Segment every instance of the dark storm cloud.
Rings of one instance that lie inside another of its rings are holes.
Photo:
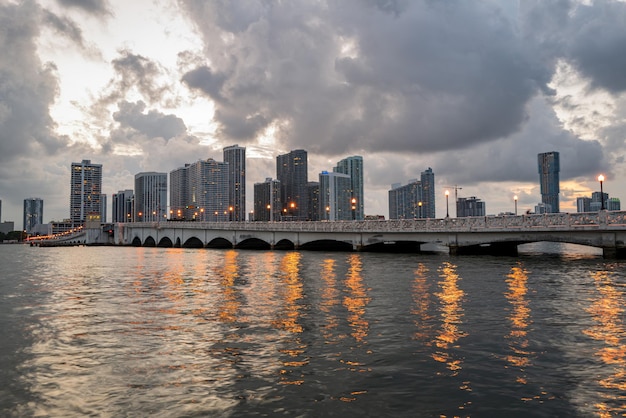
[[[104,0],[57,0],[58,3],[63,6],[77,8],[94,15],[103,15],[110,14],[109,8],[108,1]]]
[[[223,101],[223,98],[220,92],[224,83],[226,76],[222,74],[214,74],[210,68],[206,66],[201,66],[184,74],[182,80],[187,86],[193,89],[198,89],[205,93],[216,101]]]
[[[32,0],[15,4],[0,4],[0,50],[2,54],[0,61],[0,162],[8,162],[24,156],[40,156],[54,153],[66,144],[65,140],[56,136],[53,132],[55,125],[49,113],[49,107],[54,103],[58,90],[55,65],[42,63],[36,54],[37,49],[35,43],[36,38],[39,34],[39,21],[41,10]]]
[[[168,90],[168,86],[158,83],[155,79],[163,73],[164,69],[157,63],[141,55],[133,53],[127,50],[121,50],[119,58],[113,60],[112,64],[119,77],[115,85],[120,93],[124,93],[133,87],[138,89],[140,93],[152,102],[156,102],[160,101],[164,94]]]
[[[185,76],[189,86],[205,91],[211,97],[225,98],[218,106],[217,121],[224,126],[223,132],[241,132],[240,126],[252,113],[266,124],[283,119],[289,120],[290,132],[283,132],[287,147],[307,146],[311,151],[329,153],[348,152],[357,148],[368,151],[422,152],[467,147],[512,134],[526,121],[525,104],[550,81],[551,72],[516,34],[514,21],[500,10],[485,3],[393,2],[361,2],[343,1],[338,3],[280,2],[256,3],[244,14],[230,3],[185,2],[185,6],[204,34],[212,65],[211,70],[199,67]],[[267,126],[259,126],[251,135],[256,134]],[[230,117],[239,110],[240,118]],[[224,32],[235,37],[221,36]]]
[[[611,92],[626,92],[626,4],[622,2],[605,1],[603,2],[594,2],[592,6],[581,5],[575,9],[570,26],[571,31],[569,32],[567,54],[579,71],[591,80],[592,86],[603,88]]]
[[[124,101],[119,104],[119,111],[113,114],[113,119],[120,123],[122,127],[129,127],[150,138],[161,138],[168,139],[186,133],[186,127],[183,120],[171,114],[164,114],[155,110],[151,110],[144,114],[146,107],[144,102],[131,103]]]

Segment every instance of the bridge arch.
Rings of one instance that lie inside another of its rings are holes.
[[[248,238],[236,244],[235,249],[248,249],[267,250],[271,249],[271,245],[267,242],[261,239],[257,238]]]
[[[148,247],[156,247],[156,243],[154,238],[152,236],[148,236],[145,240],[143,244],[143,246]]]
[[[233,247],[232,243],[228,240],[224,238],[220,237],[212,239],[210,242],[208,242],[206,246],[207,248],[222,249],[232,249]]]
[[[274,249],[281,250],[294,250],[295,248],[295,244],[291,241],[287,239],[281,239],[274,245]]]
[[[170,238],[168,237],[163,237],[159,242],[157,246],[166,248],[173,247],[173,244]]]
[[[139,247],[142,245],[141,239],[138,237],[134,237],[131,244],[132,246]]]
[[[184,248],[203,248],[203,244],[202,242],[199,238],[195,237],[190,237],[192,238],[187,239],[182,246]]]
[[[320,240],[311,241],[301,245],[300,249],[304,250],[317,251],[353,251],[353,246],[351,243],[335,240],[324,239]]]

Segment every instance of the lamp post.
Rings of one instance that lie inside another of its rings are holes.
[[[421,220],[422,216],[422,201],[419,201],[418,204],[419,211],[418,216]]]
[[[330,207],[328,206],[326,206],[326,213],[327,221],[331,220],[330,219]]]
[[[353,221],[356,220],[356,202],[357,202],[355,197],[352,197],[351,202],[352,215],[352,219]]]
[[[202,208],[200,209],[201,215],[201,220],[203,223],[205,219],[204,216],[204,212],[205,212],[204,208]]]
[[[266,209],[267,207],[268,213],[268,218],[267,218],[270,223],[272,220],[271,204],[267,204]]]
[[[446,205],[446,218],[449,218],[449,191],[447,190],[445,191]]]
[[[233,217],[233,211],[234,209],[231,205],[229,208],[229,221],[231,221],[232,223]]]
[[[603,185],[604,177],[602,174],[598,176],[598,180],[600,183],[600,188],[601,196],[600,194],[601,204],[601,210],[604,210],[605,208],[604,204]]]
[[[514,213],[517,217],[517,208],[518,196],[516,195],[514,195],[513,200],[514,198],[514,203],[515,209]]]

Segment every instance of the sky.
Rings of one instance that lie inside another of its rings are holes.
[[[134,187],[134,174],[146,171],[168,172],[207,157],[222,161],[224,147],[236,144],[247,147],[247,211],[252,209],[253,185],[275,175],[276,156],[298,148],[308,150],[309,181],[317,181],[319,172],[332,169],[342,159],[356,154],[364,158],[365,214],[388,216],[388,191],[394,183],[406,184],[430,166],[435,174],[438,218],[446,215],[445,191],[484,200],[488,215],[514,211],[514,195],[521,213],[541,201],[536,154],[553,151],[560,152],[561,212],[576,212],[576,198],[599,190],[598,174],[604,174],[604,193],[626,200],[626,3],[621,1],[541,0],[434,1],[430,0],[292,0],[288,1],[222,0],[1,0],[0,5],[0,179],[1,221],[14,221],[16,229],[22,226],[23,199],[34,197],[44,199],[44,222],[69,218],[70,163],[88,159],[103,166],[103,192],[107,194],[110,214],[111,194]]]

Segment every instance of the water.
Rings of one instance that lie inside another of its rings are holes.
[[[548,255],[531,246],[519,257],[451,257],[444,253],[419,255],[101,247],[43,248],[4,244],[0,249],[0,415],[26,417],[124,417],[283,416],[287,417],[352,416],[469,417],[591,417],[623,416],[626,412],[626,262],[602,260],[601,255],[568,247]]]

